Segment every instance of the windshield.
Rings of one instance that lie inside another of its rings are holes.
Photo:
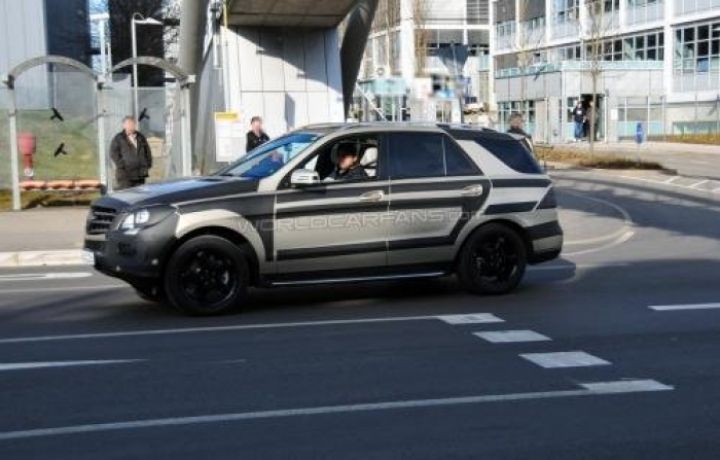
[[[232,176],[250,178],[263,178],[271,176],[308,147],[320,137],[318,134],[308,133],[294,133],[279,138],[262,145],[253,150],[247,155],[235,163],[219,171],[216,175]]]

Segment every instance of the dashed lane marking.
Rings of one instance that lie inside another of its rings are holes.
[[[92,360],[70,361],[31,362],[5,363],[0,363],[0,371],[9,371],[28,370],[54,368],[89,366],[107,365],[122,364],[138,362],[144,360],[131,359],[129,360]]]
[[[612,364],[605,360],[581,351],[573,351],[571,352],[532,353],[526,354],[520,354],[521,357],[535,364],[544,368],[561,368],[582,367],[606,365]]]
[[[578,389],[539,392],[496,394],[417,400],[407,400],[367,403],[262,411],[165,418],[78,425],[0,432],[0,441],[4,441],[116,431],[145,429],[150,428],[222,423],[304,416],[314,416],[395,410],[406,410],[420,408],[456,406],[489,403],[609,395],[670,391],[675,388],[653,380],[630,380],[626,381],[606,382],[580,384]]]
[[[550,341],[550,338],[542,334],[529,330],[509,330],[505,331],[498,331],[476,332],[474,335],[487,341],[493,343],[510,343],[529,342]]]
[[[650,309],[657,311],[673,311],[696,310],[720,309],[720,303],[704,303],[702,304],[696,304],[674,305],[665,305],[649,306]]]

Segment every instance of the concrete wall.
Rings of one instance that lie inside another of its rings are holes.
[[[336,29],[322,29],[262,28],[240,27],[229,33],[227,50],[229,71],[228,100],[230,110],[240,112],[249,124],[250,117],[258,115],[264,118],[266,130],[272,138],[295,128],[312,123],[343,121],[343,104],[338,34]]]

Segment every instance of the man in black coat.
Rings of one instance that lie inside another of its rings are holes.
[[[261,117],[257,116],[253,116],[251,120],[251,128],[248,132],[246,136],[246,153],[248,153],[252,150],[261,145],[269,141],[269,136],[263,131],[262,126],[262,121]]]
[[[117,189],[119,190],[137,186],[144,184],[147,177],[152,166],[152,155],[150,147],[145,137],[141,133],[137,131],[135,118],[131,116],[128,116],[123,119],[123,130],[114,137],[111,143],[110,150],[110,156],[115,165],[116,173]]]

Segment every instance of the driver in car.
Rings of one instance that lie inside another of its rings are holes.
[[[369,177],[364,168],[360,163],[358,154],[354,145],[346,144],[342,144],[338,147],[336,169],[325,179],[331,181],[355,181],[368,179]]]

